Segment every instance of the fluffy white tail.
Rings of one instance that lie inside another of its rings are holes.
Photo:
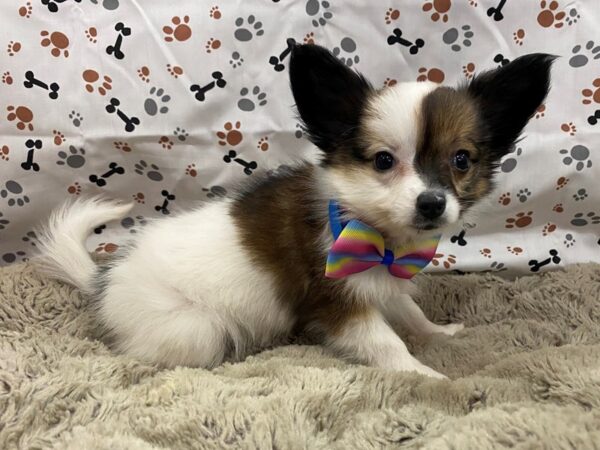
[[[85,246],[86,239],[95,227],[108,222],[122,217],[130,211],[133,205],[95,197],[64,204],[53,212],[48,223],[39,233],[41,255],[35,259],[35,263],[41,271],[51,277],[68,283],[77,287],[83,292],[90,293],[93,288],[93,279],[96,267]]]

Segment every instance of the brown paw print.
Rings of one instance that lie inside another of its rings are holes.
[[[171,76],[172,75],[175,78],[177,78],[182,75],[184,74],[183,69],[179,66],[175,65],[167,64],[167,70]]]
[[[565,11],[556,12],[559,6],[558,2],[554,0],[550,1],[542,0],[539,7],[543,10],[537,15],[537,21],[542,27],[546,28],[554,26],[556,28],[560,28],[563,26],[563,22],[562,22],[566,15]]]
[[[163,31],[165,34],[165,41],[170,42],[176,40],[182,42],[188,40],[192,34],[192,30],[188,24],[189,22],[189,16],[185,15],[182,20],[179,16],[172,17],[171,22],[173,26],[164,26]]]
[[[556,190],[559,190],[563,188],[567,185],[570,180],[568,178],[564,177],[559,177],[556,183]]]
[[[433,258],[431,262],[436,267],[440,265],[440,263],[442,264],[445,269],[450,269],[452,265],[456,264],[456,256],[451,254],[447,255],[446,259],[444,261],[443,259],[445,255],[441,253],[436,253]]]
[[[99,243],[97,248],[95,250],[96,253],[113,253],[117,251],[119,247],[117,244],[111,243]]]
[[[522,29],[518,29],[517,31],[513,33],[513,39],[516,45],[518,45],[522,46],[523,44],[524,39],[525,35],[525,31]]]
[[[53,137],[54,135],[53,141],[56,146],[59,146],[63,144],[66,140],[65,135],[61,132],[57,130],[53,130]]]
[[[0,158],[3,160],[7,161],[9,160],[9,156],[10,150],[8,146],[4,145],[0,148]]]
[[[149,77],[150,75],[150,70],[147,66],[143,66],[137,70],[138,77],[143,81],[147,83],[151,82]]]
[[[9,71],[5,72],[4,72],[2,76],[2,83],[5,84],[10,85],[13,83],[13,79]]]
[[[51,33],[45,30],[40,33],[42,37],[41,45],[44,47],[51,47],[50,53],[55,57],[59,57],[63,54],[65,58],[69,56],[68,45],[69,47],[69,39],[64,33],[56,31]]]
[[[315,41],[314,32],[309,32],[311,33],[308,33],[304,36],[303,41],[306,44],[315,44]]]
[[[190,176],[192,177],[196,177],[198,173],[197,174],[196,166],[193,162],[192,164],[190,164],[186,167],[185,174]]]
[[[9,105],[7,108],[8,113],[7,120],[12,121],[16,121],[16,125],[17,129],[22,130],[26,128],[30,131],[34,129],[32,121],[33,121],[33,112],[28,108],[24,106],[17,106]]]
[[[235,126],[230,122],[225,123],[224,127],[224,131],[220,131],[216,133],[217,137],[221,140],[218,141],[219,145],[224,146],[228,145],[232,146],[236,146],[242,142],[243,136],[239,130],[241,126],[241,124],[238,120],[235,124]]]
[[[545,112],[546,108],[545,104],[542,104],[536,109],[535,114],[535,119],[538,119],[545,116]]]
[[[475,71],[475,64],[471,62],[462,67],[463,71],[463,73],[467,79],[469,79],[473,78]]]
[[[534,212],[530,211],[526,213],[522,212],[517,213],[515,217],[508,218],[506,221],[505,228],[509,229],[514,228],[523,228],[529,226],[533,221],[532,214]]]
[[[592,83],[594,88],[590,89],[587,88],[582,90],[582,94],[584,97],[582,103],[587,105],[593,102],[600,103],[600,78],[596,78]]]
[[[263,151],[267,151],[269,148],[268,138],[269,137],[265,136],[258,141],[257,148]]]
[[[209,16],[212,18],[216,20],[220,19],[222,16],[221,12],[218,6],[214,6],[210,9]]]
[[[443,83],[445,76],[442,70],[436,68],[428,69],[424,67],[420,67],[418,71],[419,74],[416,80],[420,82],[425,81],[431,81],[437,83]]]
[[[10,41],[7,47],[7,51],[9,55],[9,56],[13,56],[21,50],[22,46],[20,42],[16,41]]]
[[[132,150],[131,146],[126,142],[118,141],[114,141],[113,144],[117,150],[123,151],[126,152],[131,152]]]
[[[491,249],[487,248],[484,248],[480,250],[480,254],[485,257],[490,259],[492,258],[492,254]]]
[[[478,6],[478,2],[475,0],[469,0],[469,4],[474,7],[477,7]]]
[[[518,255],[522,253],[523,251],[524,250],[520,247],[516,246],[515,247],[507,246],[507,251],[515,255]]]
[[[448,16],[447,12],[451,9],[451,0],[432,0],[430,1],[426,1],[422,8],[426,12],[433,11],[430,17],[432,21],[436,22],[441,18],[443,22],[448,22]]]
[[[553,210],[555,212],[560,213],[564,212],[564,208],[562,203],[557,203],[559,204],[554,205]]]
[[[73,182],[75,183],[71,185],[67,188],[67,192],[72,195],[80,195],[82,190],[81,186],[79,182]]]
[[[85,35],[88,40],[89,41],[93,43],[97,43],[97,35],[98,37],[97,29],[94,27],[89,27],[89,28],[85,30]]]
[[[398,9],[388,8],[385,14],[385,23],[389,25],[393,21],[397,20],[400,16],[400,12]]]
[[[167,149],[168,150],[172,149],[172,148],[174,144],[170,139],[168,136],[163,136],[159,139],[158,143],[161,144],[163,149]]]
[[[389,87],[393,86],[397,84],[397,81],[398,80],[387,77],[384,81],[384,87]]]
[[[510,204],[511,202],[511,195],[508,191],[507,193],[503,193],[500,197],[499,196],[498,203],[504,206],[506,206]]]
[[[132,196],[134,200],[135,201],[140,204],[145,204],[145,196],[142,192],[138,192],[138,193],[132,195]]]
[[[570,123],[565,123],[561,124],[561,127],[560,127],[562,131],[571,135],[572,136],[574,136],[575,135],[577,130],[575,124],[574,126],[573,122],[568,122]]]
[[[112,90],[112,80],[108,75],[103,76],[100,82],[100,76],[98,72],[92,69],[88,69],[82,72],[82,79],[86,82],[85,86],[86,92],[93,93],[95,89],[102,96],[106,95],[107,91]],[[95,86],[97,82],[100,85]]]
[[[207,42],[205,46],[206,52],[210,53],[220,48],[221,46],[221,41],[217,39],[211,38],[207,41]]]
[[[546,236],[553,232],[557,229],[557,226],[556,225],[551,223],[548,223],[543,227],[542,232],[543,236]]]
[[[18,11],[19,15],[20,16],[24,18],[30,18],[32,13],[33,8],[32,7],[31,2],[27,2],[26,4],[20,7]]]

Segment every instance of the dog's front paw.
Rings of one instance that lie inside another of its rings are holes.
[[[464,329],[464,324],[460,323],[450,323],[452,324],[443,325],[439,327],[439,332],[449,336],[452,336],[456,333]]]

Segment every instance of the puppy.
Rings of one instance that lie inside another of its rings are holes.
[[[181,365],[211,368],[228,359],[239,359],[256,349],[270,346],[300,329],[313,331],[338,356],[376,367],[444,377],[415,359],[390,325],[397,323],[418,334],[441,333],[452,335],[463,327],[459,324],[440,325],[430,322],[410,296],[413,284],[409,279],[429,262],[435,251],[438,235],[492,190],[494,174],[502,156],[507,153],[548,93],[552,55],[538,54],[525,55],[500,68],[478,75],[467,85],[452,89],[428,82],[405,82],[379,91],[320,46],[307,45],[295,47],[290,58],[290,82],[297,109],[312,142],[323,152],[319,165],[306,163],[283,174],[267,177],[235,196],[170,218],[150,223],[113,263],[95,266],[83,244],[94,227],[126,215],[133,205],[95,198],[76,202],[56,211],[42,234],[39,264],[50,275],[77,287],[96,302],[98,318],[112,334],[117,351],[166,367]]]

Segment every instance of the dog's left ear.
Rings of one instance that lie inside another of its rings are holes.
[[[538,53],[522,56],[499,68],[476,76],[467,88],[467,92],[476,100],[485,130],[484,142],[495,154],[499,158],[508,152],[510,148],[518,138],[526,124],[547,96],[550,84],[550,71],[552,63],[556,57],[551,55]]]
[[[347,139],[352,137],[360,122],[360,117],[364,109],[368,96],[372,89],[364,77],[349,68],[325,48],[315,45],[297,45],[292,51],[290,62],[290,82],[292,91],[300,117],[304,123],[311,141],[326,153],[332,152]]]

